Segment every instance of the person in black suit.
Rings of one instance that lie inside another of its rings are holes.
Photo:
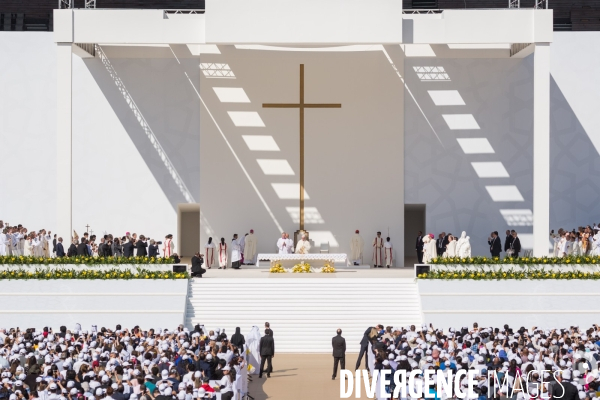
[[[55,248],[56,257],[64,257],[65,255],[65,254],[64,248],[62,242],[63,241],[62,237],[59,237],[57,242]]]
[[[57,234],[54,234],[53,241],[52,240],[53,246],[53,250],[52,250],[55,255],[57,252]],[[63,254],[64,252],[64,247],[63,249]]]
[[[78,240],[74,239],[69,248],[67,254],[68,257],[73,257],[77,255],[77,241]]]
[[[559,374],[557,374],[556,379],[560,384],[556,385],[552,385],[552,397],[563,400],[575,400],[579,399],[579,393],[577,388],[574,384],[570,382],[571,376],[571,371],[567,369],[568,370],[564,370]]]
[[[203,255],[202,255],[198,252],[191,258],[192,268],[191,266],[192,277],[198,277],[202,278],[202,276],[206,271],[206,270],[202,268],[203,262]]]
[[[262,337],[259,344],[259,353],[261,357],[261,363],[259,373],[259,378],[262,378],[263,371],[267,373],[267,377],[270,377],[270,373],[272,372],[272,358],[274,357],[275,349],[274,340],[271,331],[268,327],[265,331],[265,336]],[[264,367],[265,361],[267,364],[267,369],[264,371]]]
[[[511,230],[511,234],[513,238],[510,249],[512,250],[512,252],[511,256],[518,259],[521,248],[520,239],[518,238],[517,233],[515,230]]]
[[[342,329],[337,329],[337,335],[332,338],[332,343],[334,362],[332,380],[335,380],[337,374],[338,364],[339,362],[341,370],[345,369],[345,358],[346,344],[345,340],[341,335],[342,333]]]
[[[135,240],[131,237],[130,237],[128,242],[123,245],[123,256],[126,257],[133,257],[134,253],[134,247],[133,240]]]
[[[511,248],[512,240],[513,242],[513,237],[510,230],[506,230],[506,236],[504,244],[504,251],[507,252]]]
[[[418,235],[416,241],[416,249],[418,261],[419,264],[421,264],[423,259],[423,240],[422,232],[418,230]]]
[[[150,257],[154,257],[154,258],[158,257],[158,245],[156,245],[156,243],[154,239],[152,239],[151,241],[150,239],[150,244],[148,248],[148,256]]]
[[[500,257],[500,254],[502,250],[502,246],[501,241],[498,236],[498,231],[493,231],[490,238],[488,238],[488,243],[490,246],[491,257],[493,258]]]
[[[368,365],[368,357],[369,355],[367,353],[368,349],[368,345],[370,341],[370,337],[371,333],[375,328],[373,327],[369,327],[364,333],[362,340],[361,338],[360,347],[361,345],[360,350],[359,357],[358,357],[356,365],[355,370],[359,369],[360,365],[363,355],[365,355],[365,369],[369,370]]]
[[[87,245],[87,241],[84,239],[82,239],[80,243],[77,246],[76,255],[79,256],[89,256],[89,250]]]
[[[442,257],[443,253],[445,252],[446,248],[444,243],[446,239],[444,233],[441,233],[436,241],[436,250],[438,257]]]
[[[140,240],[136,242],[135,246],[137,251],[135,256],[147,256],[147,248],[148,244],[144,235],[140,235]]]

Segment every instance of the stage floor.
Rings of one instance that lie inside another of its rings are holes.
[[[244,266],[239,270],[235,270],[230,268],[223,270],[213,268],[208,270],[201,279],[222,278],[272,278],[276,279],[281,278],[326,278],[330,279],[343,278],[355,278],[359,279],[372,278],[414,278],[414,268],[388,268],[353,269],[350,267],[342,269],[336,267],[336,272],[331,274],[323,273],[270,273],[268,269],[256,268],[252,266]],[[201,278],[193,278],[196,280]]]

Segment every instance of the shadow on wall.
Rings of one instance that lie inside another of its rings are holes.
[[[109,60],[111,67],[107,68],[99,58],[84,60],[87,67],[150,171],[172,206],[176,210],[177,204],[198,201],[200,176],[199,147],[199,100],[186,75],[199,82],[197,60],[183,59],[179,62],[174,59],[127,59],[115,58]],[[120,78],[122,85],[119,89],[116,83]],[[131,179],[135,179],[135,171],[132,171]],[[129,95],[133,103],[126,100]],[[144,119],[148,125],[144,129]]]
[[[551,142],[550,147],[551,164],[550,169],[550,228],[556,230],[561,227],[570,230],[579,226],[595,223],[600,223],[600,204],[597,200],[600,195],[600,157],[589,137],[555,80],[551,78],[550,92],[551,96],[550,131]]]

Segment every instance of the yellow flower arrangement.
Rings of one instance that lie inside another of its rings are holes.
[[[300,263],[295,265],[292,270],[293,273],[310,273],[312,272],[310,264],[309,264],[304,261],[303,261]]]
[[[324,266],[321,270],[321,273],[335,273],[336,271],[334,266],[334,262],[330,260],[331,261],[326,262]]]
[[[274,262],[271,267],[269,271],[271,273],[285,273],[287,272],[279,262]]]

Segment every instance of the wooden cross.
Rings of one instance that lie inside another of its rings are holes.
[[[90,228],[89,224],[85,226],[86,228],[86,232],[89,233],[89,228]]]
[[[263,103],[263,108],[298,108],[300,117],[299,119],[300,123],[299,132],[300,130],[300,172],[299,170],[300,178],[300,231],[304,231],[304,108],[341,108],[341,104],[326,104],[304,103],[304,64],[300,64],[300,88],[299,103]]]

